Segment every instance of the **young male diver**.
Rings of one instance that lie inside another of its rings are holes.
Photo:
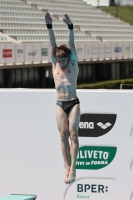
[[[78,136],[78,132],[80,117],[80,103],[76,93],[77,79],[79,71],[78,64],[78,59],[74,43],[74,38],[73,25],[68,15],[66,13],[63,20],[66,25],[68,25],[69,37],[68,46],[64,44],[58,47],[57,47],[54,34],[52,28],[52,19],[48,11],[45,16],[45,20],[49,35],[50,39],[51,47],[51,54],[52,70],[57,94],[56,111],[56,116],[57,126],[60,133],[61,143],[61,147],[65,165],[66,170],[64,180],[66,184],[75,181],[76,177],[76,162],[79,145]],[[70,154],[72,160],[70,166]],[[69,145],[69,137],[71,143]]]

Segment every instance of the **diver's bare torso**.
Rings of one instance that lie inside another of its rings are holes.
[[[60,66],[59,63],[55,62],[54,63],[52,62],[53,67],[52,72],[53,70],[53,74],[55,85],[55,86],[57,93],[57,99],[61,101],[69,101],[73,100],[77,98],[76,90],[77,84],[77,79],[79,70],[78,67],[78,63],[76,64],[69,59],[69,61],[66,67],[63,70]]]

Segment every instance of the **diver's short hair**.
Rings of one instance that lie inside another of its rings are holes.
[[[54,52],[54,56],[57,58],[64,57],[69,57],[71,53],[71,51],[67,45],[65,44],[64,44],[60,45],[60,46],[55,48],[53,54]]]

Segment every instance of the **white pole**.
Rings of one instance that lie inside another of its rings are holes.
[[[122,84],[120,84],[120,89],[122,89]]]

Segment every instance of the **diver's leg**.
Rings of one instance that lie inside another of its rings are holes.
[[[61,147],[62,153],[64,160],[66,170],[65,174],[65,178],[64,179],[65,183],[68,183],[68,179],[70,170],[70,154],[69,137],[68,120],[67,115],[61,107],[57,106],[56,107],[56,120],[58,129],[60,133],[61,143]]]
[[[69,179],[69,183],[73,182],[76,178],[76,166],[75,168],[77,157],[79,145],[78,136],[78,131],[80,119],[80,109],[79,104],[76,104],[71,110],[68,117],[69,123],[69,133],[70,135],[71,145],[70,149],[72,161],[70,171]]]

